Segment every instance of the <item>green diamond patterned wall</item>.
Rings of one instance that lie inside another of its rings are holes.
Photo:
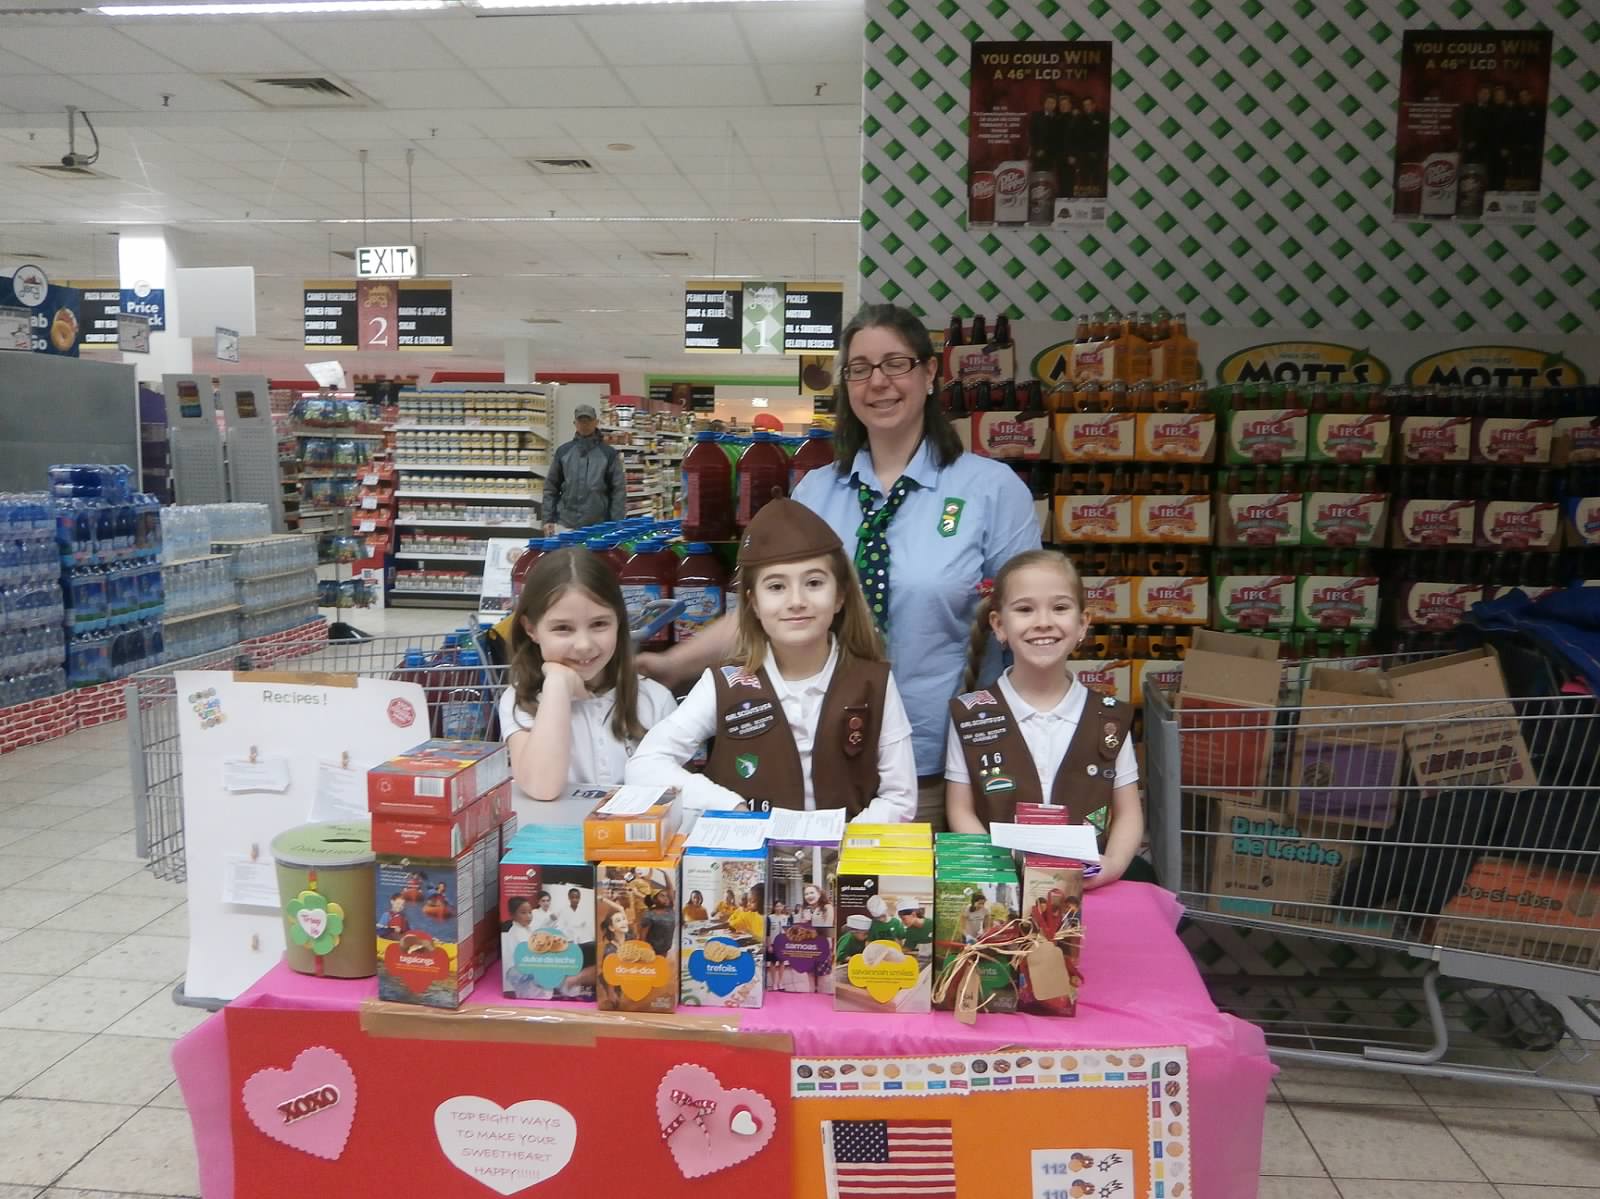
[[[1600,9],[1586,0],[1402,0],[1398,3],[1220,0],[1061,3],[1057,0],[867,0],[861,264],[861,297],[894,300],[930,315],[1008,311],[1013,318],[1060,319],[1095,308],[1168,305],[1208,324],[1348,329],[1568,333],[1596,327],[1600,301]],[[1551,27],[1555,45],[1546,151],[1544,211],[1534,228],[1396,223],[1389,217],[1395,102],[1402,31],[1425,27]],[[1106,228],[1082,234],[965,229],[967,67],[971,40],[1080,38],[1114,40],[1112,217]]]

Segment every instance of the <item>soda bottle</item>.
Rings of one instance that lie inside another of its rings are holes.
[[[723,614],[728,581],[727,572],[707,542],[690,542],[685,545],[685,555],[678,561],[673,588],[673,598],[687,601],[688,607],[674,624],[675,641],[681,642],[690,638],[704,626]]]
[[[1013,345],[1009,324],[1009,317],[1003,313],[997,316],[994,339],[994,344],[998,347],[1007,347]]]
[[[703,431],[694,434],[694,443],[681,465],[684,497],[683,535],[693,540],[716,541],[731,540],[735,534],[734,472],[715,432]]]
[[[834,461],[833,434],[830,430],[819,428],[808,429],[804,442],[789,462],[789,478],[788,493],[792,495],[802,478],[812,470],[831,465]]]
[[[986,318],[982,315],[975,315],[972,322],[970,344],[976,346],[985,346],[989,344]]]
[[[788,461],[774,435],[764,430],[755,433],[751,442],[740,456],[737,468],[737,524],[741,531],[768,501],[788,494]]]
[[[953,314],[948,327],[944,343],[946,348],[955,348],[963,345],[963,331],[961,317],[957,314]]]

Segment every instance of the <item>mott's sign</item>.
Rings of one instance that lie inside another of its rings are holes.
[[[419,263],[416,246],[378,246],[358,247],[355,252],[356,271],[358,279],[404,279],[415,278],[419,272]]]
[[[1583,370],[1559,353],[1535,348],[1494,345],[1484,345],[1454,349],[1430,355],[1413,364],[1405,373],[1405,382],[1412,386],[1450,386],[1499,388],[1564,387],[1580,385],[1587,382]]]
[[[1223,384],[1244,383],[1322,384],[1331,385],[1387,384],[1391,378],[1387,366],[1364,349],[1335,343],[1306,341],[1281,341],[1254,346],[1238,351],[1224,359],[1217,369],[1218,381]]]

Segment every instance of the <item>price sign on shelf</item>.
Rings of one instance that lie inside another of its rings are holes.
[[[367,486],[374,486],[378,484],[380,478],[376,473],[365,475],[363,479],[363,484]]]
[[[357,531],[364,533],[369,533],[376,530],[378,524],[373,520],[362,520]]]
[[[376,497],[369,496],[362,499],[361,506],[364,510],[375,510],[378,505],[378,501]]]

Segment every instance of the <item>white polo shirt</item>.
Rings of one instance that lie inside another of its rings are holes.
[[[567,782],[571,784],[608,786],[622,783],[629,753],[635,747],[615,737],[610,725],[614,704],[614,691],[571,703],[571,742]],[[641,677],[637,684],[637,714],[641,725],[648,730],[674,709],[675,701],[667,689],[655,681]],[[534,717],[518,707],[514,688],[508,686],[502,693],[499,703],[499,721],[503,740],[533,727]],[[525,805],[534,803],[513,782],[513,800]],[[522,812],[535,810],[522,806]]]

